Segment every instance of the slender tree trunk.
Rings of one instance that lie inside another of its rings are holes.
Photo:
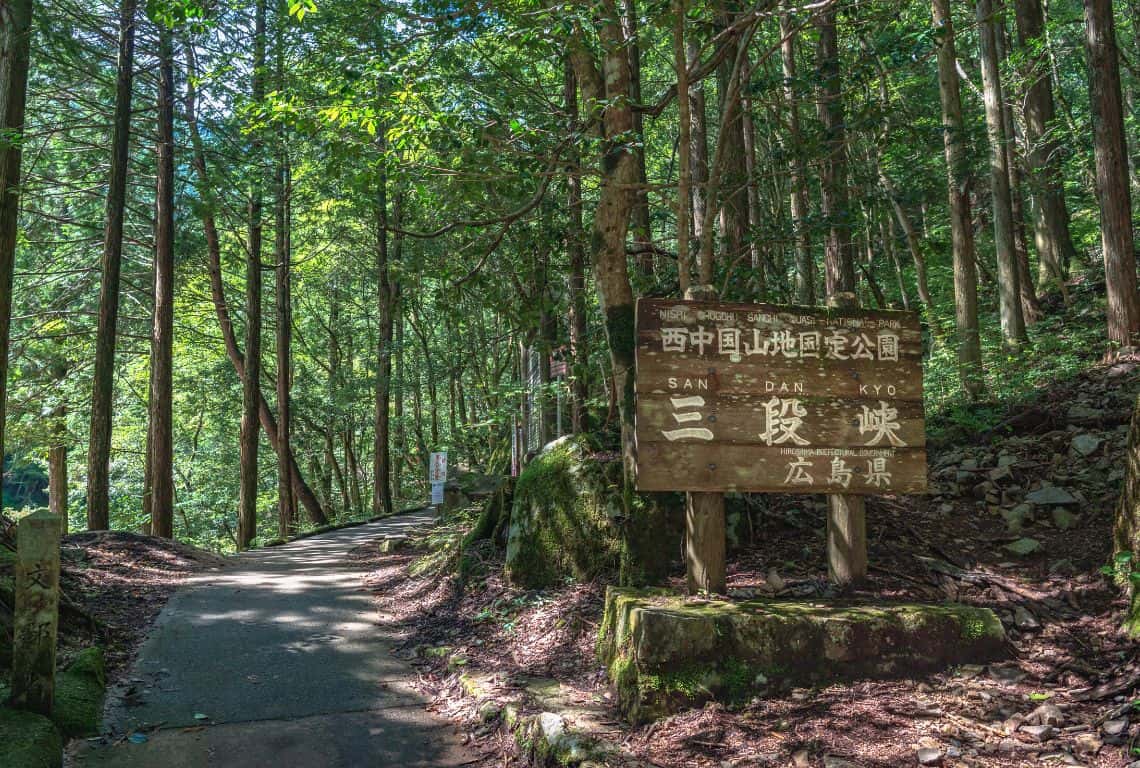
[[[1023,50],[1025,65],[1023,72],[1027,85],[1024,103],[1024,116],[1028,166],[1031,173],[1030,184],[1034,199],[1035,240],[1040,266],[1040,281],[1055,280],[1061,286],[1067,275],[1067,266],[1076,254],[1069,228],[1069,216],[1065,198],[1062,169],[1063,151],[1054,126],[1055,108],[1045,38],[1045,20],[1040,0],[1015,0],[1018,44]]]
[[[755,129],[752,113],[753,103],[751,97],[742,97],[742,123],[746,184],[748,244],[753,277],[751,295],[756,301],[766,301],[769,290],[769,277],[767,269],[767,260],[757,234],[763,222],[763,218],[760,208],[760,194],[757,179],[757,154]],[[742,89],[747,84],[742,83]]]
[[[1004,345],[1011,350],[1018,350],[1027,340],[1024,318],[1021,309],[1017,259],[1015,248],[1009,169],[1006,147],[1007,138],[1004,120],[1004,100],[998,60],[996,21],[994,17],[992,0],[976,0],[976,14],[978,23],[987,129],[990,151],[991,184],[993,204],[995,249],[997,258],[1000,319]]]
[[[5,454],[5,416],[14,266],[21,180],[21,151],[26,99],[33,4],[32,0],[15,0],[0,4],[0,466]],[[0,509],[3,509],[2,486],[0,482]]]
[[[963,387],[971,397],[977,398],[984,388],[977,307],[977,285],[971,207],[969,193],[969,162],[966,150],[956,58],[955,41],[949,0],[932,0],[932,16],[938,43],[938,66],[952,243],[956,326],[958,339],[959,376]]]
[[[905,310],[911,310],[911,302],[907,291],[901,262],[895,244],[895,237],[894,220],[886,213],[878,222],[879,233],[886,253],[893,266],[902,305]]]
[[[196,74],[192,49],[187,45],[186,55],[187,71],[187,85],[185,97],[185,110],[192,151],[191,163],[199,184],[199,194],[204,202],[200,209],[206,243],[207,265],[212,300],[228,358],[244,388],[245,372],[245,357],[237,342],[225,295],[222,275],[220,238],[213,213],[213,201],[204,147],[196,119],[196,93],[194,85]],[[290,445],[279,442],[277,422],[264,396],[259,393],[259,418],[262,428],[273,449],[280,456],[283,451],[288,455],[293,479],[293,492],[314,524],[322,525],[328,522],[322,503],[304,479]]]
[[[692,206],[690,202],[691,196],[693,143],[691,110],[692,98],[688,72],[689,65],[685,37],[685,22],[687,11],[687,0],[673,0],[674,28],[673,32],[674,62],[678,86],[678,111],[679,115],[678,150],[679,165],[676,222],[679,286],[683,296],[689,290],[691,282],[690,239]]]
[[[837,293],[854,293],[856,285],[847,183],[846,138],[841,88],[835,6],[829,5],[818,13],[819,37],[817,59],[820,82],[818,108],[819,118],[822,125],[825,154],[820,163],[821,213],[828,226],[828,233],[825,240],[825,278],[826,292],[829,297]]]
[[[1019,294],[1024,321],[1027,326],[1039,321],[1042,311],[1036,293],[1029,264],[1028,237],[1026,222],[1022,166],[1017,139],[1017,131],[1010,99],[1006,98],[1002,105],[1004,131],[1006,136],[1005,149],[1009,179],[1014,240],[1014,251],[1017,265]],[[998,22],[995,31],[998,61],[1007,61],[1007,48],[1005,24]]]
[[[390,424],[393,324],[396,292],[389,271],[387,177],[382,165],[376,183],[375,211],[376,223],[376,271],[379,326],[377,337],[377,374],[375,387],[374,438],[374,480],[372,506],[373,514],[387,516],[393,514]]]
[[[277,436],[279,444],[287,446],[292,443],[292,409],[291,404],[292,368],[291,345],[292,334],[291,283],[291,171],[284,125],[277,130],[276,164],[274,186],[275,235],[274,251],[276,322],[276,366]],[[278,536],[283,539],[288,537],[296,527],[297,510],[293,490],[293,467],[288,450],[278,453]],[[286,89],[283,38],[285,21],[279,9],[276,24],[275,56],[277,89]]]
[[[634,133],[638,139],[638,145],[635,150],[638,176],[631,225],[631,241],[636,252],[639,271],[647,277],[652,277],[654,270],[654,248],[650,215],[645,148],[645,138],[643,115],[639,112],[633,112]],[[639,35],[640,22],[635,0],[622,0],[622,25],[627,44],[630,72],[630,99],[639,105],[642,101],[641,78],[641,51]]]
[[[62,532],[65,536],[68,531],[68,487],[67,458],[69,437],[66,422],[67,404],[59,404],[52,410],[52,443],[49,449],[48,460],[49,492],[49,511],[60,518],[62,525]]]
[[[263,188],[262,147],[259,131],[255,131],[253,141],[253,177],[248,207],[249,228],[247,242],[245,286],[246,312],[246,332],[245,337],[246,365],[242,401],[238,534],[237,547],[239,551],[248,549],[256,535],[258,484],[258,412],[260,396],[261,354],[261,313],[262,285],[261,266]],[[259,105],[265,97],[264,73],[266,61],[266,0],[256,0],[253,48],[252,101]]]
[[[927,307],[932,307],[932,300],[929,289],[925,256],[922,250],[920,233],[917,231],[902,205],[894,185],[883,169],[879,155],[876,150],[876,163],[879,180],[894,214],[905,236],[906,242],[914,264],[918,296],[923,305]]]
[[[119,21],[119,45],[111,163],[107,197],[100,294],[100,306],[96,343],[92,397],[88,471],[87,513],[89,530],[106,530],[109,526],[109,468],[112,431],[113,389],[127,175],[128,171],[136,7],[136,0],[122,0]]]
[[[748,42],[739,40],[717,68],[719,123],[717,155],[720,160],[715,171],[720,192],[719,207],[720,230],[723,244],[721,252],[726,267],[730,268],[745,252],[748,220],[747,178],[741,103],[742,83],[732,81],[744,77],[747,72],[747,51],[739,49]],[[718,0],[716,7],[719,25],[726,30],[735,21],[737,8],[734,0]],[[712,283],[712,274],[702,274],[701,283],[708,284]]]
[[[1121,93],[1118,56],[1111,0],[1084,0],[1086,39],[1089,61],[1089,88],[1093,125],[1098,199],[1100,206],[1103,257],[1105,266],[1107,299],[1107,332],[1109,341],[1128,346],[1140,328],[1140,302],[1138,298],[1130,191],[1128,177],[1128,158]]]
[[[150,533],[155,536],[173,538],[174,478],[173,473],[173,364],[174,266],[174,183],[175,177],[173,116],[174,104],[173,38],[170,30],[159,21],[157,161],[157,177],[155,203],[154,309],[151,351],[148,448]]]
[[[707,191],[709,180],[709,164],[706,98],[703,82],[698,80],[689,84],[690,102],[689,106],[691,149],[690,166],[691,164],[690,185],[692,196],[692,208],[691,229],[692,241],[699,244],[704,241],[707,206],[711,204],[708,198]],[[699,61],[699,45],[691,35],[686,41],[689,68],[693,69]]]
[[[395,463],[392,481],[392,494],[397,499],[403,499],[403,468],[406,463],[407,445],[404,400],[406,377],[404,362],[404,326],[403,313],[398,302],[393,311],[395,330],[395,378],[395,405],[394,409],[396,450],[398,459]],[[397,237],[396,249],[399,253],[399,238]]]
[[[800,130],[799,101],[796,85],[795,36],[791,17],[787,10],[788,0],[784,0],[780,23],[784,97],[787,104],[790,190],[790,207],[795,245],[795,300],[802,305],[812,305],[816,303],[815,286],[816,282],[815,263],[811,250],[810,229],[808,222],[808,191],[802,157],[803,141]]]
[[[586,258],[584,245],[582,192],[581,185],[581,162],[577,147],[573,147],[567,176],[568,212],[567,246],[569,265],[570,342],[572,363],[571,412],[572,427],[576,434],[590,430],[587,405],[589,372],[585,279]],[[564,66],[564,103],[572,131],[579,121],[577,84],[572,61],[567,57]]]

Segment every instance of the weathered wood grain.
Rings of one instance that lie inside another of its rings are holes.
[[[922,401],[921,332],[917,314],[911,313],[642,299],[637,308],[636,436],[638,451],[638,486],[640,490],[743,491],[864,494],[924,492],[926,488],[925,428]],[[887,474],[874,474],[873,458]],[[842,461],[833,475],[832,460]]]

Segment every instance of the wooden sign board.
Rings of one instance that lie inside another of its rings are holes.
[[[644,492],[673,490],[853,494],[923,493],[927,490],[920,326],[916,313],[907,312],[641,299],[637,305],[636,399],[637,487]]]

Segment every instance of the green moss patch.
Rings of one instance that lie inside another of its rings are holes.
[[[62,765],[62,740],[51,720],[35,714],[0,707],[0,764],[6,768],[57,768]]]
[[[66,738],[95,736],[100,730],[102,707],[106,684],[105,668],[102,648],[94,647],[83,650],[65,670],[57,673],[52,719]]]
[[[512,583],[530,589],[540,589],[570,578],[582,581],[618,575],[623,584],[647,584],[661,579],[667,572],[669,554],[678,551],[679,527],[665,524],[669,513],[666,495],[626,495],[620,461],[598,461],[598,446],[585,434],[554,441],[529,463],[516,482],[511,508],[505,571]]]
[[[796,684],[814,684],[846,679],[923,675],[958,664],[986,662],[1004,654],[1006,638],[999,618],[989,609],[953,604],[884,604],[824,603],[757,600],[743,602],[691,601],[660,590],[609,589],[596,649],[618,693],[619,706],[631,721],[645,721],[711,700],[734,701],[771,688]]]

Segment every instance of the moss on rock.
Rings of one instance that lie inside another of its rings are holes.
[[[930,672],[956,664],[987,661],[1003,654],[1005,646],[1004,629],[991,610],[961,605],[816,603],[757,600],[736,603],[720,601],[693,602],[658,590],[609,589],[597,646],[598,654],[617,690],[619,706],[633,722],[651,719],[710,699],[735,700],[760,687],[772,684],[808,684],[863,677],[886,677]]]
[[[102,707],[106,684],[105,666],[102,648],[92,647],[80,652],[66,669],[56,674],[55,696],[52,719],[66,738],[90,736],[99,733]]]
[[[62,765],[62,740],[51,720],[36,714],[0,707],[0,766],[7,768],[57,768]]]
[[[669,508],[665,494],[639,495],[625,493],[620,461],[598,460],[599,448],[589,435],[566,436],[546,446],[525,468],[514,488],[507,542],[506,572],[512,583],[532,590],[549,586],[568,577],[581,580],[618,575],[622,584],[646,584],[661,580],[666,573],[671,554],[679,550],[674,541],[676,525],[669,526]]]

